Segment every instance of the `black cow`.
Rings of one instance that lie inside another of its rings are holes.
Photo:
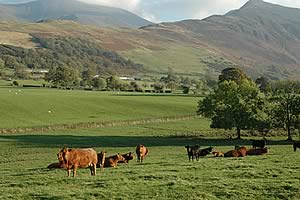
[[[297,148],[300,148],[300,141],[296,142],[293,143],[294,152],[296,152]]]
[[[206,156],[210,154],[212,152],[213,148],[214,147],[207,147],[209,148],[202,149],[198,151],[198,155],[199,157],[202,156]]]
[[[200,148],[200,147],[201,146],[197,145],[192,146],[188,145],[184,147],[188,150],[187,151],[188,157],[190,162],[191,158],[193,162],[194,160],[195,157],[197,161],[199,159],[198,152]]]
[[[262,139],[264,140],[251,140],[252,142],[252,147],[254,148],[259,147],[260,148],[264,148],[266,145],[266,139]]]

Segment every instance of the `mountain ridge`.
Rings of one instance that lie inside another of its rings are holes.
[[[152,24],[152,22],[146,20],[130,12],[123,9],[116,8],[96,5],[84,3],[76,0],[38,0],[32,2],[16,4],[0,4],[0,19],[5,20],[19,20],[23,21],[34,22],[44,20],[59,19],[72,20],[84,24],[112,27],[126,27],[137,28],[145,25]]]

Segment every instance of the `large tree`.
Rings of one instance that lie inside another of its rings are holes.
[[[78,85],[79,75],[78,71],[76,69],[69,67],[65,65],[61,65],[61,66],[51,68],[45,77],[45,80],[57,86],[67,87],[76,86]]]
[[[273,95],[270,99],[273,104],[272,114],[273,118],[273,125],[274,127],[286,129],[288,134],[288,140],[292,140],[292,129],[299,129],[300,115],[300,82],[285,81],[281,81],[273,84]]]
[[[197,113],[206,117],[210,117],[212,121],[211,127],[213,128],[234,129],[235,128],[237,132],[237,139],[241,138],[241,130],[245,130],[262,127],[266,127],[269,120],[264,110],[264,94],[259,91],[259,89],[253,81],[244,78],[244,79],[236,81],[237,80],[223,80],[219,82],[218,87],[214,89],[212,93],[198,103],[198,109]]]

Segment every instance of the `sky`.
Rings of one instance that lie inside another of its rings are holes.
[[[174,21],[179,21],[185,19],[201,19],[209,16],[215,14],[224,14],[230,10],[237,9],[247,2],[247,0],[79,0],[84,2],[96,4],[109,6],[122,8],[130,11],[144,18],[153,22]],[[300,0],[264,0],[267,2],[278,4],[290,7],[300,8]]]

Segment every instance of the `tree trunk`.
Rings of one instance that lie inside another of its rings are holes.
[[[241,139],[241,129],[237,128],[237,139]]]

